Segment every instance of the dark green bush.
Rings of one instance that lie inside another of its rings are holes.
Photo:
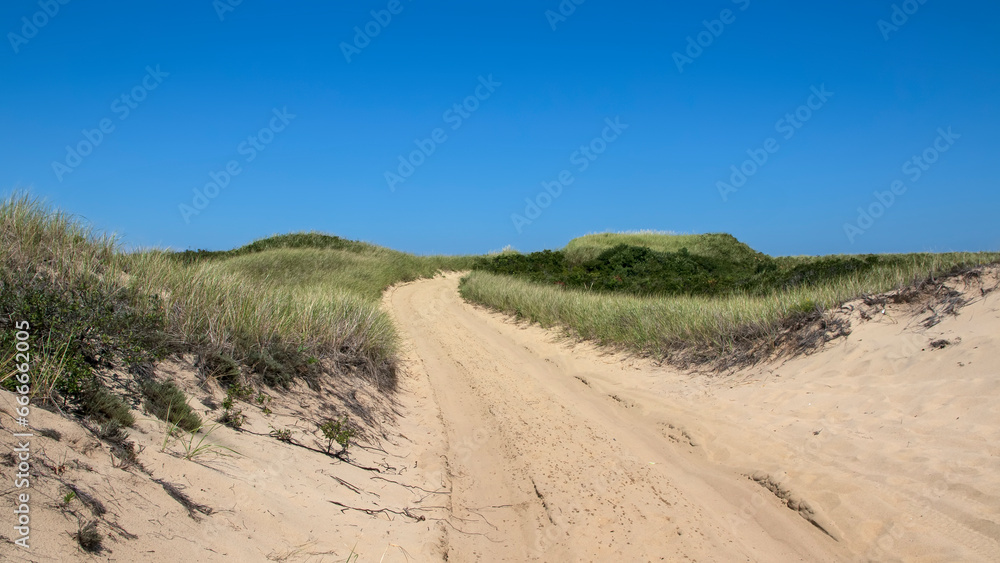
[[[92,553],[99,553],[102,549],[102,545],[103,537],[97,529],[96,521],[91,521],[86,524],[81,526],[75,536],[78,543],[83,550]]]
[[[13,348],[13,323],[24,320],[30,322],[31,332],[36,337],[35,350],[44,344],[50,347],[49,353],[58,352],[62,362],[62,377],[54,384],[54,390],[65,398],[78,398],[85,385],[92,381],[95,366],[109,367],[114,360],[129,364],[160,360],[166,353],[166,338],[164,313],[157,297],[144,295],[128,288],[113,288],[99,281],[94,274],[57,278],[30,266],[22,265],[17,269],[0,270],[0,350]]]
[[[187,399],[184,393],[172,382],[168,381],[163,382],[150,381],[142,383],[142,392],[146,400],[146,407],[149,412],[161,420],[174,424],[183,429],[192,432],[201,428],[202,422],[200,418],[187,403]]]
[[[227,354],[216,352],[209,352],[203,356],[200,367],[203,375],[206,377],[213,377],[224,387],[228,387],[238,382],[241,375],[240,364]]]
[[[84,386],[78,394],[79,407],[83,414],[89,417],[100,425],[112,421],[123,427],[131,427],[135,421],[128,406],[121,398],[110,391],[95,378]]]

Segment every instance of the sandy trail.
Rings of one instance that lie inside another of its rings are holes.
[[[981,297],[978,287],[966,290],[975,300],[958,315],[926,330],[902,304],[867,322],[852,312],[853,333],[818,352],[722,377],[694,375],[559,339],[555,334],[464,303],[457,293],[457,274],[396,287],[385,297],[408,341],[412,375],[428,383],[447,437],[444,478],[452,489],[446,546],[450,561],[686,561],[996,561],[1000,557],[1000,414],[995,406],[1000,395],[1000,380],[994,357],[1000,328],[1000,304],[994,294]],[[944,338],[950,343],[941,350],[928,344]]]
[[[463,303],[457,293],[457,275],[397,287],[389,298],[397,319],[413,347],[411,355],[429,379],[446,431],[453,528],[448,531],[449,561],[715,560],[720,561],[836,561],[845,558],[843,546],[770,495],[760,495],[762,487],[736,472],[690,452],[690,438],[683,444],[670,440],[671,427],[644,415],[633,397],[611,396],[594,383],[609,364],[577,355],[570,349]]]

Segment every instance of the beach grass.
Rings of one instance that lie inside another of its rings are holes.
[[[15,194],[0,203],[0,261],[0,346],[13,350],[14,323],[27,319],[31,326],[34,365],[39,368],[32,390],[43,397],[79,397],[94,381],[96,367],[109,362],[126,368],[158,361],[175,352],[233,360],[251,376],[266,373],[270,384],[286,385],[303,374],[352,372],[365,376],[387,392],[395,387],[399,336],[380,302],[381,293],[391,284],[435,275],[437,271],[468,268],[471,257],[421,257],[314,232],[269,237],[232,251],[213,253],[177,253],[159,249],[126,252],[114,236],[93,230],[85,222],[25,194]],[[15,358],[4,355],[1,376],[10,386]]]

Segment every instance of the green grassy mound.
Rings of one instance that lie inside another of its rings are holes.
[[[660,253],[676,253],[685,248],[690,254],[733,263],[750,263],[767,257],[728,234],[675,234],[650,231],[633,233],[602,233],[586,235],[571,240],[563,250],[570,264],[576,265],[598,257],[602,252],[621,245],[644,247]]]
[[[507,253],[477,259],[472,274],[463,279],[460,290],[465,299],[549,326],[561,326],[583,338],[663,357],[682,356],[688,360],[725,364],[758,359],[776,348],[786,330],[822,316],[820,312],[861,296],[891,291],[941,275],[1000,261],[999,253],[967,253],[801,257],[772,257],[759,253],[729,235],[605,234],[576,238],[565,249],[527,254]]]
[[[174,258],[186,263],[195,262],[201,260],[231,258],[271,250],[294,249],[336,250],[356,253],[375,252],[382,248],[368,243],[346,239],[337,236],[316,232],[303,232],[277,235],[260,239],[238,248],[224,251],[190,250],[174,253]]]

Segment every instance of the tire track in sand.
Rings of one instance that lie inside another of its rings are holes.
[[[701,458],[682,457],[656,426],[579,381],[580,373],[570,373],[511,338],[518,327],[501,323],[462,301],[457,292],[457,274],[395,287],[386,298],[408,345],[407,359],[416,376],[428,379],[445,428],[451,519],[446,534],[449,561],[577,561],[600,560],[655,561],[832,561],[844,559],[843,547],[772,498],[763,504],[753,499],[758,490],[745,477],[720,468]],[[740,510],[753,500],[756,508],[751,514]]]

